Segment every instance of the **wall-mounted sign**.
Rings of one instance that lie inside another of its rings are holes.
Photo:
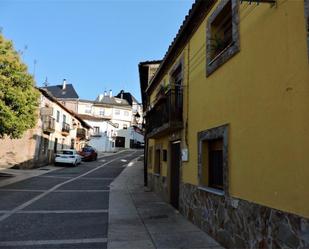
[[[182,161],[188,161],[188,149],[186,148],[184,149],[182,149]]]

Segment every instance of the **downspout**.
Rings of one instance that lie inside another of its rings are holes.
[[[148,150],[148,145],[147,130],[145,132],[145,140],[144,155],[144,186],[147,187],[148,185],[148,177],[147,166]]]

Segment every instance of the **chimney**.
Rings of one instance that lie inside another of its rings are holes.
[[[112,90],[110,90],[109,97],[112,97]]]
[[[98,97],[99,102],[101,102],[104,96],[103,94],[99,94],[99,99]]]
[[[104,92],[104,96],[107,96],[107,92],[105,90]]]
[[[67,89],[66,88],[66,79],[63,79],[62,91],[63,90]]]
[[[123,99],[123,96],[124,90],[121,90],[121,94],[120,95],[121,99]]]

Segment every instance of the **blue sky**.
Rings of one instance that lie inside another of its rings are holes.
[[[13,40],[16,50],[24,50],[23,59],[28,66],[30,74],[34,72],[34,61],[37,61],[35,68],[35,78],[38,86],[42,86],[46,76],[51,85],[60,84],[65,77],[68,83],[73,83],[81,99],[95,99],[98,94],[111,89],[115,95],[122,89],[129,91],[140,100],[138,65],[139,61],[162,59],[192,4],[194,0],[167,0],[163,1],[155,0],[121,0],[108,1],[102,0],[68,0],[64,1],[56,0],[43,1],[13,0],[0,0],[0,25],[6,38]]]

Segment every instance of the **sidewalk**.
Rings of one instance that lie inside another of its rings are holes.
[[[0,180],[0,187],[13,183],[21,181],[26,179],[44,174],[48,172],[51,172],[60,168],[52,165],[42,167],[33,169],[18,169],[4,168],[0,168],[0,175],[1,173]]]
[[[139,161],[130,162],[130,164],[112,184],[110,191],[109,218],[108,245],[108,249],[164,249],[224,249],[209,236],[184,218],[181,214],[171,206],[163,201],[152,192],[145,192],[143,184],[143,163]]]

